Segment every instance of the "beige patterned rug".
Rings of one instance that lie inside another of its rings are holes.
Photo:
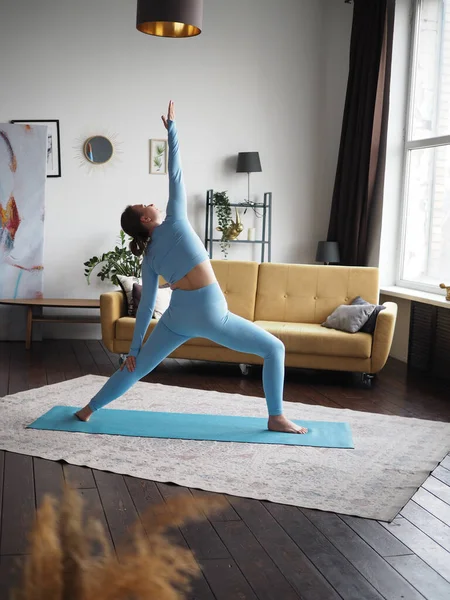
[[[105,377],[87,376],[80,378],[13,395],[0,399],[0,449],[71,463],[162,482],[170,482],[189,487],[387,521],[393,519],[450,449],[450,424],[292,403],[285,403],[287,417],[296,419],[350,422],[355,448],[351,450],[202,441],[138,438],[35,430],[25,429],[27,425],[56,405],[80,406],[86,403],[104,383]],[[139,383],[123,397],[112,404],[109,408],[253,416],[266,416],[265,400],[238,395],[145,383]]]

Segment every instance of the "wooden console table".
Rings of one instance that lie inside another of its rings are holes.
[[[32,337],[32,328],[34,322],[51,322],[74,323],[100,323],[100,316],[90,317],[85,316],[77,317],[67,315],[55,316],[43,316],[43,308],[70,308],[85,309],[89,308],[100,309],[100,301],[96,299],[55,299],[51,298],[47,299],[44,298],[40,299],[0,299],[0,304],[19,306],[27,306],[27,313],[26,350],[30,349]]]

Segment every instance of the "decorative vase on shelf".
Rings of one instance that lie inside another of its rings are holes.
[[[231,241],[236,240],[243,231],[244,227],[240,219],[240,215],[238,210],[236,207],[235,211],[236,215],[236,221],[231,220],[231,225],[224,231],[222,227],[217,227],[217,231],[222,232],[224,240]]]

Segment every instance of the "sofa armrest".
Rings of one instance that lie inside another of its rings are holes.
[[[114,351],[115,326],[118,319],[126,315],[125,297],[122,291],[115,291],[117,292],[103,293],[100,297],[100,311],[102,335],[102,340],[107,348],[112,352]]]
[[[372,363],[371,372],[376,373],[383,368],[388,358],[391,347],[394,334],[397,314],[397,304],[390,302],[384,302],[385,309],[379,312],[375,329],[373,336],[372,353]]]

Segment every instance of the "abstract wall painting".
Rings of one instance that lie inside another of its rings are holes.
[[[46,173],[47,159],[47,126],[26,126],[0,123],[0,298],[37,298],[43,295],[43,257]]]
[[[60,137],[59,120],[12,120],[11,123],[18,124],[22,124],[29,127],[37,126],[38,125],[47,126],[47,177],[61,177],[61,167],[60,144]]]

